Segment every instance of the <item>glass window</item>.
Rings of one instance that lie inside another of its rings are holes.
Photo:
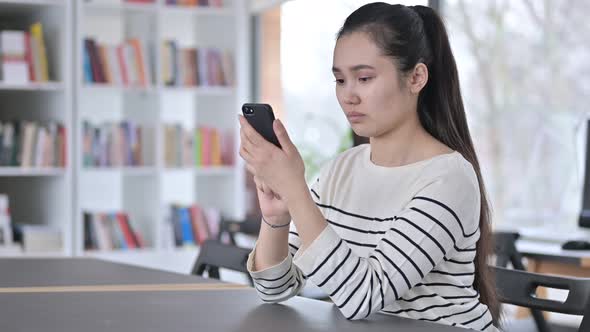
[[[590,84],[590,44],[587,39],[590,29],[587,18],[590,13],[590,4],[582,1],[472,1],[451,0],[444,2],[443,9],[453,49],[458,65],[463,95],[469,122],[494,210],[495,224],[514,225],[575,226],[580,209],[585,141],[584,127]]]

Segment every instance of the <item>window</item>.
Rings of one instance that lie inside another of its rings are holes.
[[[587,37],[590,32],[587,18],[590,13],[590,4],[579,1],[502,1],[498,0],[480,1],[449,0],[443,3],[443,9],[454,53],[458,64],[463,96],[470,126],[494,210],[495,224],[516,225],[574,226],[580,210],[585,142],[584,124],[586,120],[587,97],[590,87],[590,64],[585,59],[590,58],[590,44]]]

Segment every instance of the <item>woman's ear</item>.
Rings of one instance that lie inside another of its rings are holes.
[[[428,79],[428,70],[427,66],[423,63],[418,63],[410,74],[409,77],[409,84],[410,92],[414,94],[419,94],[424,87],[427,83]]]

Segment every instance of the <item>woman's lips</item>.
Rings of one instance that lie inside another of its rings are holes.
[[[361,113],[355,112],[351,112],[346,114],[347,117],[350,122],[361,122],[365,115]]]

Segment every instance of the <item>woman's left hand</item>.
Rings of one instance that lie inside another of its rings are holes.
[[[242,115],[239,115],[241,144],[239,153],[246,163],[247,169],[267,186],[282,199],[286,200],[287,204],[290,198],[297,194],[297,191],[304,187],[307,191],[307,186],[304,175],[305,169],[303,161],[297,149],[290,139],[286,130],[281,121],[277,119],[273,124],[274,131],[282,148],[279,148],[262,137],[247,121]]]

